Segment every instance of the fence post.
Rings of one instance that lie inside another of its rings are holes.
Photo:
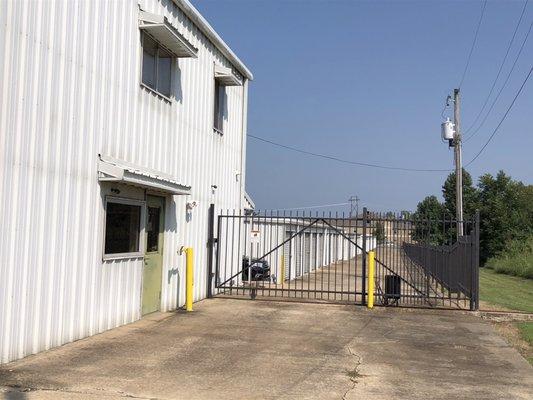
[[[476,210],[475,217],[474,241],[472,263],[473,273],[472,286],[470,306],[471,310],[478,310],[479,306],[479,263],[480,241],[480,215],[479,210]]]
[[[362,246],[363,250],[362,259],[362,304],[366,306],[366,284],[367,262],[367,237],[366,239],[367,233],[367,209],[365,206],[363,209],[363,231]]]
[[[208,212],[208,225],[207,260],[207,297],[212,299],[213,293],[212,285],[214,273],[213,272],[213,261],[215,241],[214,233],[215,213],[215,204],[211,203]]]
[[[217,290],[220,285],[220,271],[220,245],[221,241],[222,215],[222,209],[220,214],[218,215],[217,220],[217,235],[215,240],[216,244],[214,256],[215,258],[215,270],[214,274],[215,288]]]

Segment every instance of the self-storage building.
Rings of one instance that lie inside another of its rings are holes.
[[[0,247],[0,362],[6,362],[135,321],[150,312],[174,310],[185,302],[185,259],[178,251],[183,246],[195,248],[194,300],[206,297],[208,209],[242,209],[248,205],[244,191],[246,142],[247,89],[253,75],[198,12],[187,0],[61,1],[39,2],[9,0],[0,3]]]

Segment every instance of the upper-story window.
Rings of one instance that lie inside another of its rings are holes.
[[[170,99],[171,88],[172,54],[169,52],[147,34],[143,32],[142,37],[143,56],[142,65],[142,83],[165,97]]]
[[[198,50],[182,35],[176,29],[163,15],[159,15],[140,10],[139,13],[139,27],[141,31],[142,52],[142,75],[141,79],[142,85],[149,88],[170,101],[172,82],[172,59],[175,58],[189,57],[196,58]]]
[[[225,86],[221,85],[216,79],[215,82],[214,107],[214,130],[220,133],[223,133],[224,113],[226,99]]]
[[[214,99],[214,130],[219,133],[223,133],[224,118],[227,117],[227,107],[228,109],[227,101],[226,86],[242,86],[242,77],[236,76],[230,68],[215,64],[214,69],[215,82]]]

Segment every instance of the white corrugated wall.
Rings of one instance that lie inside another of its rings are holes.
[[[167,197],[162,309],[169,310],[184,303],[184,258],[176,253],[182,244],[196,249],[195,300],[206,297],[206,265],[207,211],[211,202],[218,208],[241,208],[243,181],[236,175],[243,172],[243,115],[246,87],[227,87],[228,114],[223,137],[213,132],[213,115],[214,62],[231,66],[221,54],[171,1],[141,0],[140,5],[147,11],[162,14],[198,49],[198,59],[180,59],[176,61],[173,78],[173,102],[169,103],[140,87],[140,48],[138,22],[139,3],[133,0],[117,1],[0,1],[0,187],[0,277],[0,362],[6,362],[140,319],[142,259],[130,259],[102,262],[103,228],[103,190],[97,179],[97,157],[99,153],[170,174],[177,180],[192,187],[192,196]],[[185,219],[185,201],[198,201],[190,222]],[[215,194],[210,188],[213,184],[219,186]],[[145,193],[131,189],[134,196]]]

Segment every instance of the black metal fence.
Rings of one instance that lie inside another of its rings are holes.
[[[208,294],[251,297],[272,297],[366,304],[368,293],[368,274],[367,255],[370,250],[375,251],[375,303],[379,305],[420,306],[428,307],[477,308],[478,284],[479,221],[475,218],[459,222],[447,218],[431,219],[413,215],[369,212],[365,209],[361,215],[353,215],[300,212],[285,213],[277,212],[250,213],[225,211],[216,216],[213,209],[209,243],[214,255],[209,263]],[[457,224],[462,223],[466,235],[457,238]]]
[[[227,211],[220,214],[217,219],[217,248],[213,276],[215,293],[219,295],[259,297],[274,297],[323,301],[361,303],[366,293],[366,259],[363,253],[364,248],[370,249],[372,240],[364,231],[357,233],[357,219],[340,214],[324,214],[297,212],[270,212],[246,214],[237,212]]]
[[[475,224],[469,235],[459,237],[454,244],[438,246],[422,243],[404,243],[403,247],[406,255],[415,263],[422,268],[433,286],[441,288],[441,292],[446,292],[451,296],[458,299],[464,298],[469,300],[471,309],[477,309],[479,305],[478,280],[479,258],[479,224]]]
[[[366,219],[371,231],[376,237],[377,244],[374,250],[376,254],[376,298],[378,304],[391,305],[477,309],[478,301],[479,215],[460,221],[443,216],[439,218],[428,218],[424,216],[387,213],[368,213]],[[458,224],[462,224],[465,236],[457,237]]]

